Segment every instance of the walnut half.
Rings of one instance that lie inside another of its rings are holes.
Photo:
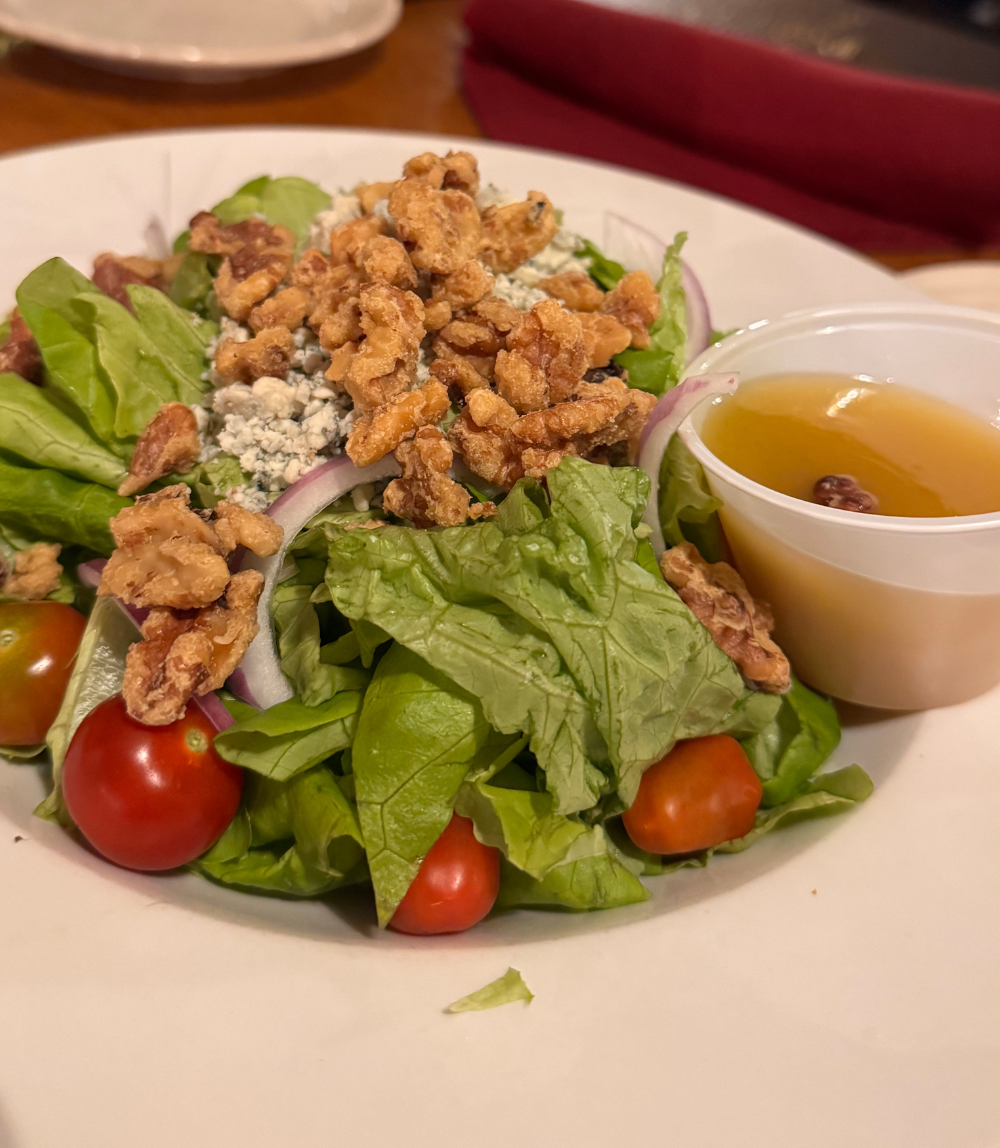
[[[682,600],[708,629],[717,646],[734,661],[749,684],[765,692],[786,693],[791,685],[791,672],[788,659],[770,636],[774,623],[769,607],[753,598],[737,571],[725,562],[706,563],[692,544],[683,543],[664,552],[660,564],[665,580],[675,589]]]

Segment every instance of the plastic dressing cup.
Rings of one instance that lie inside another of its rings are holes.
[[[808,684],[835,697],[868,706],[908,711],[967,701],[1000,682],[1000,513],[944,518],[904,518],[855,513],[809,503],[766,488],[727,466],[708,450],[698,433],[712,404],[706,403],[692,414],[678,433],[705,470],[712,493],[723,503],[720,515],[736,564],[753,594],[770,603],[776,620],[775,637],[787,653],[797,674]],[[689,374],[738,371],[743,381],[781,373],[834,373],[905,385],[948,401],[1000,427],[1000,315],[929,303],[861,305],[798,313],[753,325],[710,349],[689,367]]]

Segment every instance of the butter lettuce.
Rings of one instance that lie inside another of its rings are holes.
[[[661,275],[656,285],[661,302],[660,314],[650,327],[650,348],[641,350],[629,348],[615,357],[615,362],[627,370],[629,386],[661,396],[680,381],[687,363],[686,297],[682,284],[682,272],[681,251],[687,240],[687,233],[680,232],[665,253]]]
[[[220,883],[257,891],[295,897],[316,897],[337,888],[368,880],[360,829],[353,803],[344,795],[338,777],[326,766],[318,766],[283,782],[248,773],[240,811],[221,839],[191,867]]]
[[[220,755],[232,763],[277,781],[285,781],[325,760],[351,744],[368,675],[360,670],[339,668],[338,691],[320,705],[308,706],[300,698],[293,698],[260,712],[248,707],[240,711],[236,723],[215,736],[214,745]]]
[[[39,346],[45,370],[41,388],[6,376],[0,397],[0,527],[34,540],[47,539],[105,554],[111,553],[108,519],[131,502],[112,493],[125,475],[135,440],[165,402],[196,403],[208,386],[202,377],[207,366],[206,347],[214,328],[179,308],[162,293],[145,286],[128,288],[135,314],[99,291],[92,282],[59,257],[43,263],[24,279],[16,292],[19,309]]]
[[[745,691],[737,670],[666,583],[636,561],[639,544],[635,532],[648,492],[648,479],[636,469],[599,467],[570,456],[548,474],[548,498],[533,480],[521,480],[504,502],[495,520],[433,533],[391,525],[379,530],[345,531],[331,525],[327,585],[332,601],[345,616],[375,624],[479,699],[488,722],[500,732],[528,734],[560,814],[589,808],[613,789],[630,805],[643,770],[680,739],[715,731]]]
[[[372,877],[380,926],[388,923],[413,880],[424,857],[451,819],[456,794],[468,774],[493,769],[524,744],[517,736],[499,734],[490,726],[475,699],[409,650],[394,644],[380,661],[364,700],[351,757],[358,811]]]
[[[724,537],[717,512],[722,503],[711,494],[703,469],[685,445],[679,435],[674,435],[667,447],[661,464],[658,512],[662,532],[668,546],[674,546],[686,541],[693,543],[707,562],[716,562],[726,557]]]
[[[535,997],[524,981],[520,972],[510,966],[504,975],[483,987],[452,1003],[445,1011],[452,1014],[473,1011],[481,1011],[520,1001],[528,1003]]]
[[[300,177],[278,177],[262,176],[251,180],[230,197],[216,205],[212,211],[224,225],[241,222],[256,215],[263,217],[269,224],[286,226],[295,235],[301,248],[308,239],[312,221],[319,212],[331,207],[331,197],[317,185]]]

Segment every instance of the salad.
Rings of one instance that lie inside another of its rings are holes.
[[[150,872],[184,867],[239,891],[319,898],[346,886],[369,885],[380,925],[416,934],[465,930],[498,908],[610,909],[649,897],[643,879],[745,849],[776,826],[852,808],[872,791],[860,767],[820,772],[841,736],[834,706],[799,683],[770,633],[774,622],[732,567],[705,477],[674,432],[697,402],[737,386],[731,375],[684,379],[684,365],[713,338],[699,283],[681,258],[684,234],[668,246],[614,216],[610,252],[569,231],[544,192],[517,197],[482,182],[472,154],[417,155],[399,177],[332,194],[298,177],[259,177],[193,220],[171,249],[144,256],[98,255],[89,278],[56,256],[25,277],[0,339],[0,752],[51,769],[52,791],[36,812],[80,835],[112,863]]]

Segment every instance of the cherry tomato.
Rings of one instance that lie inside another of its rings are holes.
[[[84,617],[71,607],[58,602],[0,603],[0,745],[17,746],[36,745],[42,743],[57,714],[71,674],[77,649],[86,624]]]
[[[642,777],[636,799],[622,817],[631,840],[642,849],[654,854],[681,854],[708,848],[744,835],[753,827],[755,814],[763,793],[762,785],[740,744],[729,735],[715,735],[679,742],[664,758],[647,769]]]
[[[211,744],[215,729],[198,705],[190,702],[184,717],[167,726],[146,726],[129,717],[120,694],[99,704],[82,722],[71,741],[63,766],[62,791],[71,817],[89,843],[108,859],[125,868],[147,871],[168,870],[193,861],[218,840],[238,810],[243,786],[242,770],[221,758]]]
[[[486,916],[495,903],[499,891],[500,857],[498,849],[481,844],[474,835],[472,821],[454,813],[451,821],[425,857],[415,878],[391,920],[390,927],[404,933],[419,935],[460,932],[470,928]]]

